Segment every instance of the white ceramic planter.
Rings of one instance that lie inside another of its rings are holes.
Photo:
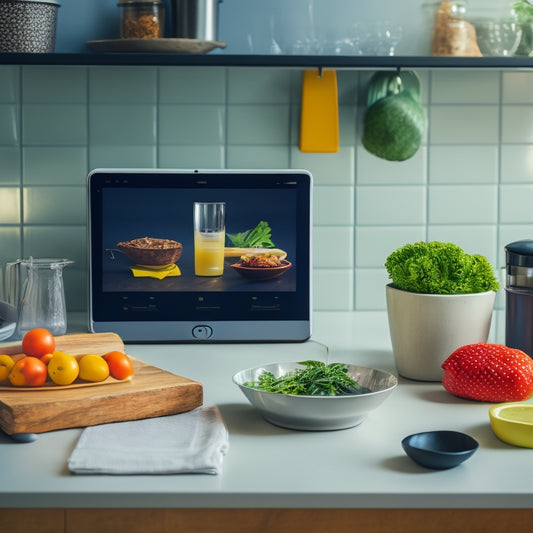
[[[441,381],[443,374],[442,364],[459,346],[479,342],[487,342],[491,324],[492,315],[496,293],[492,291],[480,293],[460,295],[440,295],[413,293],[398,289],[389,284],[386,288],[387,305],[390,333],[395,363],[399,374],[405,378],[424,381]]]

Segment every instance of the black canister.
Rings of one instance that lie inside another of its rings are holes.
[[[506,257],[506,345],[510,347],[520,349],[533,358],[533,240],[515,241],[505,247]]]

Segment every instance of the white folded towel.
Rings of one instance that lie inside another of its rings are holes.
[[[105,424],[85,428],[68,461],[68,467],[71,472],[82,474],[171,474],[194,473],[217,474],[221,472],[223,459],[229,448],[229,438],[227,430],[217,406],[202,406],[191,411],[174,415],[131,421]]]

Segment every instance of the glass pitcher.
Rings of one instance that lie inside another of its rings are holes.
[[[62,273],[65,266],[74,262],[70,260],[46,258],[37,259],[31,258],[27,260],[20,260],[7,264],[6,271],[6,300],[12,305],[18,307],[17,334],[22,337],[26,332],[34,328],[40,327],[48,329],[54,335],[62,335],[66,333],[67,321],[63,279]]]

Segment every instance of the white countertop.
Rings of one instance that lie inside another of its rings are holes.
[[[0,507],[118,507],[233,508],[237,507],[320,508],[530,508],[533,503],[533,450],[512,447],[498,440],[491,430],[488,417],[489,404],[462,400],[449,395],[439,383],[421,383],[401,379],[392,395],[358,427],[332,432],[301,432],[276,427],[262,419],[231,380],[232,375],[241,369],[277,361],[293,361],[321,357],[325,351],[314,341],[299,344],[219,345],[127,345],[127,353],[164,369],[200,381],[204,387],[204,404],[218,404],[230,433],[230,448],[220,475],[107,476],[97,475],[71,475],[67,468],[67,460],[79,437],[81,429],[63,430],[43,434],[33,443],[17,444],[4,434],[0,434]],[[313,340],[330,345],[330,359],[388,370],[396,373],[390,344],[386,314],[382,312],[362,313],[318,313],[315,318]],[[448,429],[466,432],[479,441],[480,448],[472,458],[455,469],[440,471],[427,470],[414,463],[404,454],[400,442],[407,434],[434,429]]]

